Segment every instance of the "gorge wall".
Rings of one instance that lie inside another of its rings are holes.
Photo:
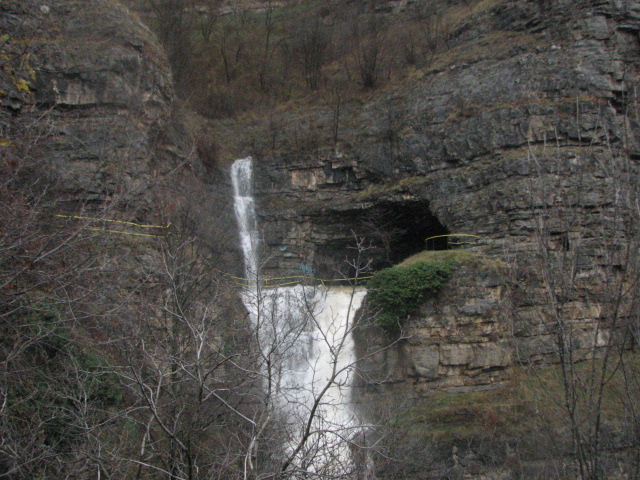
[[[640,148],[634,111],[638,78],[638,8],[610,2],[573,2],[541,13],[533,2],[518,2],[510,6],[497,5],[480,12],[452,36],[456,45],[415,81],[386,91],[369,103],[348,106],[335,148],[320,148],[315,153],[294,153],[284,139],[280,154],[267,154],[261,161],[260,189],[267,240],[274,245],[272,269],[296,270],[299,262],[317,263],[320,270],[327,262],[315,257],[336,244],[336,263],[343,256],[339,246],[349,241],[351,229],[366,221],[382,223],[401,216],[394,209],[407,215],[387,230],[423,229],[418,236],[448,232],[473,233],[482,237],[480,244],[496,252],[508,237],[523,245],[531,232],[529,182],[538,181],[534,156],[555,158],[560,169],[588,168],[591,158],[624,148],[636,157]],[[594,168],[589,168],[587,204],[596,207],[604,202]],[[329,112],[312,112],[318,131],[327,130]],[[406,253],[423,248],[421,244],[406,247]],[[415,215],[421,215],[422,222],[415,222]],[[402,250],[402,240],[394,248]]]
[[[185,438],[204,425],[205,430],[222,418],[210,402],[197,414],[182,415],[185,410],[196,412],[194,388],[185,386],[193,376],[182,376],[177,396],[168,399],[164,372],[147,368],[176,361],[176,344],[193,345],[190,327],[202,328],[207,338],[207,359],[214,359],[223,327],[210,324],[221,318],[242,319],[244,313],[236,296],[218,288],[215,268],[228,271],[240,263],[228,177],[211,160],[210,147],[190,124],[175,96],[172,73],[164,51],[150,30],[124,6],[114,1],[55,0],[11,0],[0,2],[0,281],[0,388],[3,401],[0,410],[0,475],[4,478],[165,478],[160,472],[172,471],[171,477],[187,478],[182,458],[209,457],[200,465],[209,479],[214,462],[221,478],[231,478],[233,468],[210,459],[219,434],[197,433],[199,445]],[[140,420],[151,407],[174,428],[170,439],[162,440],[163,431],[150,424],[139,430]],[[172,442],[181,436],[190,449],[174,457]],[[145,382],[162,385],[160,395],[150,402]],[[172,420],[168,402],[182,405]],[[190,346],[181,351],[187,355],[195,350]]]
[[[343,98],[338,117],[333,107],[290,112],[270,150],[258,152],[256,193],[267,261],[263,273],[268,276],[307,274],[330,279],[346,274],[355,236],[366,238],[373,246],[366,253],[374,270],[389,266],[425,248],[447,248],[446,239],[425,244],[426,238],[449,234],[474,235],[465,247],[479,255],[479,264],[494,265],[489,284],[475,266],[451,281],[460,287],[441,295],[439,304],[417,317],[411,340],[393,355],[411,360],[384,365],[397,379],[410,378],[453,386],[491,383],[515,357],[515,345],[505,338],[514,307],[522,317],[534,318],[536,301],[521,298],[515,306],[506,301],[505,286],[514,275],[524,275],[517,261],[536,249],[540,216],[552,208],[556,214],[548,231],[550,249],[580,242],[582,277],[598,281],[603,223],[612,210],[623,159],[634,173],[640,152],[638,109],[640,9],[632,1],[558,2],[552,7],[524,2],[482,2],[469,8],[465,19],[451,32],[448,49],[399,85],[386,86],[368,100]],[[48,5],[40,2],[6,4],[6,26],[34,38],[33,64],[37,72],[29,92],[21,91],[7,78],[3,78],[3,123],[8,137],[37,124],[39,142],[34,150],[52,176],[58,196],[53,214],[119,218],[160,225],[180,210],[188,211],[198,236],[228,262],[228,270],[238,272],[228,180],[214,165],[207,166],[176,105],[169,66],[153,35],[122,6],[102,1],[94,12],[71,0]],[[108,241],[133,249],[142,264],[154,265],[139,238],[121,235]],[[420,325],[434,320],[448,326],[437,329],[438,351]],[[532,338],[520,350],[526,360],[545,354]],[[312,143],[300,137],[300,124],[316,136]],[[582,317],[590,317],[586,305]]]
[[[196,141],[197,132],[187,125],[185,114],[176,100],[171,69],[163,49],[152,32],[123,5],[112,1],[97,2],[88,9],[86,2],[70,0],[49,3],[34,0],[26,2],[5,2],[2,7],[3,30],[9,32],[2,44],[8,52],[2,78],[1,115],[7,171],[26,185],[31,181],[48,194],[38,207],[57,227],[105,229],[105,235],[97,235],[100,248],[118,266],[113,269],[134,277],[156,270],[161,262],[148,243],[150,237],[161,238],[166,236],[168,224],[181,218],[184,228],[191,228],[218,256],[234,263],[240,258],[235,251],[235,237],[228,231],[233,223],[230,187],[226,182],[212,186],[224,174],[211,165],[205,166],[208,144]],[[158,226],[154,228],[139,227],[135,224]],[[203,202],[214,198],[210,207]]]
[[[363,237],[375,247],[367,252],[374,270],[393,264],[427,247],[446,248],[444,244],[425,245],[425,238],[446,234],[475,234],[464,246],[480,256],[475,268],[463,268],[441,295],[407,324],[409,339],[378,363],[385,381],[415,384],[414,394],[424,394],[424,383],[449,387],[489,384],[502,378],[507,365],[538,360],[553,352],[544,336],[531,335],[531,329],[512,325],[516,318],[527,324],[539,316],[540,291],[514,300],[506,285],[517,276],[522,282],[527,261],[536,255],[542,216],[547,220],[548,250],[561,250],[569,244],[580,244],[580,276],[594,289],[601,280],[603,230],[612,233],[607,221],[615,215],[616,180],[627,165],[636,176],[640,145],[638,110],[640,9],[631,2],[558,2],[546,10],[537,2],[482,2],[452,36],[453,45],[429,67],[401,85],[386,88],[367,103],[344,101],[338,125],[332,111],[317,109],[282,125],[281,143],[260,157],[257,190],[260,219],[270,260],[265,267],[266,275],[312,273],[321,278],[336,278],[349,273],[345,261],[353,257],[354,236]],[[312,152],[296,151],[286,139],[299,135],[296,125],[312,122],[320,138]],[[575,319],[584,319],[585,338],[592,336],[593,318],[586,295],[575,302]],[[337,143],[322,140],[333,127]]]
[[[130,11],[113,1],[58,0],[54,2],[7,0],[0,5],[0,25],[12,35],[1,40],[18,61],[1,58],[0,116],[3,181],[1,188],[3,240],[25,230],[36,240],[3,250],[2,279],[12,278],[15,271],[28,272],[26,294],[16,282],[7,282],[1,293],[3,304],[32,312],[40,297],[63,306],[81,346],[99,344],[104,354],[118,360],[136,349],[126,342],[143,338],[151,344],[174,346],[174,329],[163,338],[159,323],[171,315],[167,306],[175,285],[167,279],[169,254],[183,236],[165,233],[168,222],[177,220],[187,237],[198,239],[198,252],[213,253],[213,270],[242,274],[228,178],[223,168],[248,151],[257,158],[256,191],[266,276],[310,275],[329,280],[352,274],[355,238],[365,238],[364,259],[372,270],[382,269],[426,248],[443,250],[462,239],[466,250],[448,284],[404,323],[402,338],[387,348],[392,340],[374,325],[360,330],[356,340],[363,361],[357,385],[359,402],[404,397],[410,405],[438,390],[467,393],[497,389],[512,373],[514,365],[558,360],[557,338],[543,274],[561,275],[567,265],[550,262],[544,252],[570,257],[569,270],[580,287],[557,308],[575,328],[576,361],[582,358],[581,346],[605,344],[616,332],[599,326],[603,309],[593,299],[606,297],[609,276],[624,266],[623,247],[637,232],[638,218],[619,215],[622,203],[636,199],[640,150],[640,123],[638,112],[640,7],[634,1],[514,1],[448,2],[463,12],[443,51],[435,54],[429,65],[411,71],[400,81],[353,97],[342,97],[257,121],[262,137],[258,143],[243,123],[216,140],[229,155],[220,165],[208,144],[196,140],[198,118],[190,117],[175,95],[172,76],[165,54],[153,35]],[[30,250],[70,232],[73,243],[33,266]],[[109,431],[124,459],[139,451],[137,442],[123,448]],[[151,462],[163,463],[169,456],[159,442]],[[16,312],[4,309],[1,318],[11,327]],[[0,468],[9,470],[20,460],[3,458]],[[398,8],[412,9],[418,2],[391,2]],[[25,449],[26,472],[36,456]],[[122,352],[111,346],[112,337],[124,342]],[[243,315],[220,310],[231,322]],[[197,440],[216,441],[217,435],[200,435]],[[207,417],[204,432],[219,419]],[[76,266],[91,265],[78,278]],[[14,343],[7,339],[2,347],[10,353]],[[200,452],[214,451],[203,441]],[[211,293],[202,287],[198,301]]]
[[[283,121],[271,148],[258,152],[256,193],[267,261],[263,269],[265,276],[306,274],[331,280],[349,274],[355,236],[372,243],[365,255],[374,270],[390,266],[425,248],[445,249],[447,240],[424,241],[445,234],[472,234],[465,247],[478,256],[461,266],[447,288],[407,323],[407,340],[369,361],[363,388],[407,390],[420,397],[433,387],[462,388],[490,385],[507,377],[513,363],[535,361],[554,355],[548,330],[530,328],[545,301],[534,277],[527,294],[513,292],[513,281],[533,276],[522,262],[537,250],[540,217],[553,209],[548,241],[551,250],[579,242],[581,275],[594,289],[601,275],[603,223],[613,211],[621,162],[627,158],[634,173],[640,152],[638,109],[640,9],[632,1],[558,2],[551,9],[538,2],[478,2],[450,35],[448,50],[400,84],[385,86],[367,100],[344,98],[337,117],[334,105],[293,112]],[[227,178],[214,166],[206,166],[176,104],[169,66],[153,35],[122,6],[102,1],[93,12],[70,0],[50,4],[6,5],[17,14],[5,17],[38,39],[33,61],[38,73],[28,96],[3,83],[3,120],[15,115],[14,133],[46,112],[45,142],[38,144],[38,153],[52,173],[59,196],[54,213],[119,218],[160,225],[182,208],[199,237],[225,261],[227,270],[240,273]],[[123,249],[114,270],[141,273],[156,269],[160,259],[150,257],[141,238],[120,235],[107,240],[113,250]],[[586,304],[587,293],[575,302],[573,316],[583,322],[585,339],[592,335],[593,309]],[[363,353],[389,340],[373,329],[360,340]],[[312,142],[299,136],[301,125],[315,136]]]

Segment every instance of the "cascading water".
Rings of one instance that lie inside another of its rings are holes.
[[[252,161],[251,157],[239,159],[233,163],[231,173],[234,192],[234,207],[238,225],[245,266],[245,275],[248,280],[252,281],[256,279],[257,269],[258,234],[257,223],[253,194]]]
[[[231,170],[234,189],[234,204],[244,257],[246,275],[251,286],[242,297],[250,313],[262,354],[264,375],[267,388],[273,392],[273,405],[287,427],[284,442],[287,450],[285,454],[300,470],[331,475],[343,475],[353,468],[349,440],[359,431],[359,424],[350,405],[352,374],[355,357],[352,334],[354,316],[366,293],[363,289],[297,286],[261,290],[257,277],[258,269],[258,231],[252,191],[252,159],[249,157],[235,161]]]

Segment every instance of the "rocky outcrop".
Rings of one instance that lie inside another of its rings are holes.
[[[0,23],[6,27],[3,49],[11,53],[2,59],[11,63],[2,70],[0,96],[0,161],[4,162],[2,202],[11,206],[4,212],[5,224],[29,238],[46,238],[49,243],[61,242],[61,246],[52,250],[64,257],[51,267],[55,271],[69,269],[70,279],[65,286],[80,302],[71,306],[84,312],[80,316],[91,320],[100,315],[115,315],[130,325],[138,315],[131,295],[152,306],[160,294],[153,285],[163,273],[162,248],[169,248],[172,239],[185,238],[205,246],[203,255],[216,256],[218,268],[228,271],[239,264],[230,189],[227,180],[213,187],[219,173],[214,160],[205,164],[208,145],[186,126],[185,118],[175,102],[171,69],[155,36],[121,4],[111,1],[93,2],[90,9],[85,1],[69,0],[50,2],[32,0],[25,2],[5,2],[0,7]],[[100,269],[85,266],[99,264]]]
[[[149,213],[150,206],[144,196],[153,181],[154,150],[161,128],[167,123],[172,107],[173,95],[171,74],[161,49],[151,32],[133,19],[125,8],[111,2],[99,2],[87,9],[84,2],[64,1],[49,3],[33,1],[14,6],[7,4],[6,21],[16,23],[11,34],[29,39],[30,51],[25,52],[25,60],[30,63],[31,76],[27,78],[30,96],[13,108],[21,113],[15,119],[23,129],[39,129],[45,140],[40,142],[36,153],[46,160],[46,167],[56,179],[58,187],[66,192],[76,204],[104,205],[115,201],[129,204],[127,208],[142,210],[135,213],[140,218]]]
[[[175,101],[172,72],[163,50],[153,33],[119,3],[111,0],[95,2],[89,8],[84,1],[66,0],[51,2],[31,0],[27,2],[9,2],[3,6],[3,21],[10,34],[8,42],[28,46],[18,57],[27,68],[15,74],[25,80],[26,89],[10,89],[2,96],[4,123],[9,136],[33,137],[32,145],[26,145],[39,172],[47,172],[56,204],[52,214],[70,214],[164,226],[176,215],[188,215],[203,241],[209,242],[219,226],[225,232],[227,222],[233,222],[227,182],[214,190],[212,183],[218,173],[215,160],[206,158],[208,145],[206,139],[196,141]],[[137,234],[165,235],[163,228],[141,231],[133,229],[118,239],[135,242]],[[224,234],[218,242],[210,242],[218,253],[225,256],[233,250]],[[16,82],[4,77],[3,86]],[[203,199],[214,199],[210,208]]]
[[[372,394],[376,395],[402,392],[409,397],[428,395],[435,389],[462,391],[489,388],[495,383],[508,378],[510,366],[514,364],[514,341],[507,310],[509,286],[504,264],[484,258],[473,256],[459,262],[451,279],[437,295],[431,298],[402,326],[403,332],[397,338],[382,333],[375,327],[362,328],[355,335],[361,359],[356,385],[360,392],[358,397],[364,400]]]
[[[206,325],[207,344],[216,350],[224,328],[217,320],[243,318],[236,295],[221,291],[215,274],[239,262],[228,242],[236,239],[228,189],[211,186],[217,172],[214,154],[203,137],[197,143],[174,99],[172,76],[163,51],[153,35],[126,8],[110,0],[83,1],[75,0],[10,0],[0,2],[0,237],[0,353],[3,399],[0,443],[12,448],[0,448],[0,476],[7,478],[57,478],[99,475],[126,477],[146,475],[129,461],[132,446],[140,441],[136,426],[123,438],[121,424],[137,425],[137,414],[150,405],[137,399],[137,381],[122,372],[143,372],[154,363],[165,339],[175,347],[184,341],[184,354],[191,355],[193,342],[189,335],[180,338],[179,325]],[[188,410],[194,404],[192,390],[182,389],[180,401]]]
[[[49,111],[53,129],[47,149],[51,152],[51,165],[58,173],[64,189],[80,201],[103,205],[117,200],[128,204],[127,208],[140,209],[134,214],[141,218],[150,214],[153,207],[147,194],[154,181],[154,171],[164,162],[156,157],[155,150],[172,109],[173,89],[170,69],[161,48],[149,30],[134,20],[125,8],[111,2],[100,2],[90,9],[78,2],[65,1],[52,3],[41,17],[41,31],[47,33],[40,46],[38,54],[41,61],[35,82],[35,100],[41,109]]]

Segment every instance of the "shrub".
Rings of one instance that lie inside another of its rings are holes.
[[[54,306],[46,304],[25,304],[26,315],[17,317],[15,326],[19,325],[20,337],[9,338],[0,340],[0,349],[8,350],[7,341],[16,341],[24,344],[23,352],[12,359],[12,366],[3,378],[6,394],[0,429],[18,438],[29,433],[35,434],[38,438],[24,448],[45,449],[38,461],[53,462],[52,458],[58,455],[65,455],[87,440],[97,425],[109,419],[108,409],[119,405],[123,397],[118,376],[95,348],[83,346],[74,340],[68,325],[61,313]]]
[[[399,332],[400,322],[416,309],[425,299],[428,294],[436,293],[446,282],[452,273],[454,263],[450,261],[417,262],[410,266],[397,266],[380,271],[369,281],[368,288],[369,292],[367,297],[371,307],[377,311],[376,323],[390,334]]]

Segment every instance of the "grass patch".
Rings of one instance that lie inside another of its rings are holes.
[[[420,262],[451,262],[466,267],[477,269],[482,271],[495,270],[501,270],[506,268],[506,264],[501,259],[486,257],[478,253],[463,249],[452,249],[448,250],[426,250],[413,255],[409,257],[399,264],[399,266],[410,266]]]
[[[615,353],[604,366],[601,358],[586,360],[567,367],[569,373],[567,383],[570,389],[574,389],[572,395],[577,411],[586,418],[593,411],[597,401],[596,390],[601,378],[604,378],[605,384],[603,391],[601,412],[604,420],[611,425],[625,422],[629,409],[637,410],[640,405],[640,394],[637,389],[640,379],[640,354],[636,352],[626,352],[622,357]],[[544,406],[547,416],[562,418],[565,413],[565,391],[561,365],[543,367],[533,366],[526,370],[521,376],[520,388],[527,397]]]
[[[425,250],[409,257],[400,263],[399,266],[411,266],[421,262],[452,262],[461,263],[477,257],[477,255],[465,249],[454,249],[450,250]]]
[[[405,410],[399,415],[397,426],[407,428],[414,433],[426,438],[455,439],[465,438],[488,432],[498,432],[502,435],[516,435],[529,430],[531,426],[522,422],[531,415],[530,405],[522,398],[519,390],[509,386],[488,392],[455,393],[447,392],[440,392],[426,398],[418,405]]]

